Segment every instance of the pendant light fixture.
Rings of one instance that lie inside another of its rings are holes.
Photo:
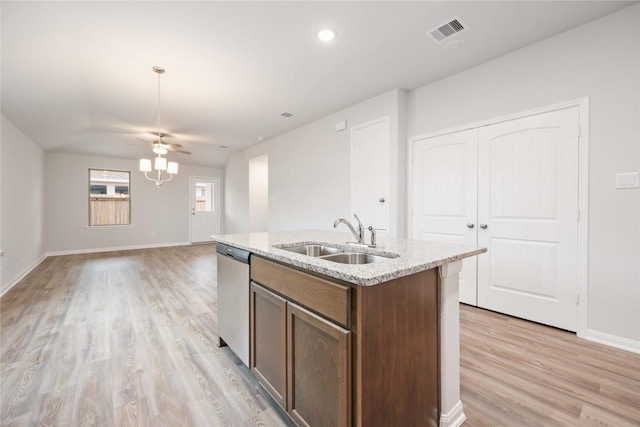
[[[154,182],[159,189],[164,182],[170,181],[174,175],[178,173],[178,163],[173,161],[167,162],[166,157],[161,157],[167,154],[168,150],[168,145],[162,140],[163,134],[161,124],[160,93],[160,76],[165,73],[165,69],[154,65],[153,70],[158,76],[158,140],[153,143],[153,151],[157,156],[154,160],[153,168],[157,173],[157,178],[150,177],[148,173],[152,171],[152,163],[150,159],[141,159],[139,165],[139,170],[144,173],[145,177],[149,180]],[[162,176],[164,171],[170,176]]]

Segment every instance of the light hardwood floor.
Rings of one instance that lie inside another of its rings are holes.
[[[5,426],[51,425],[56,426],[284,426],[284,421],[227,349],[217,347],[216,265],[214,245],[191,246],[54,257],[48,258],[0,300],[0,425]],[[461,393],[469,426],[552,426],[591,425],[640,426],[640,356],[578,339],[574,334],[462,305],[461,310]]]
[[[283,425],[279,415],[260,394],[228,351],[217,347],[216,266],[214,244],[193,246],[54,257],[48,258],[1,300],[1,425],[6,426],[36,425],[79,426],[269,426]]]
[[[640,426],[640,355],[577,338],[575,334],[500,314],[461,304],[461,397],[468,420],[466,426]]]

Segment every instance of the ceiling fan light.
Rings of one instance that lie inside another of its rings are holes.
[[[149,172],[152,170],[151,167],[151,160],[149,159],[140,159],[139,168],[140,171],[143,172]]]
[[[160,157],[156,157],[155,160],[154,168],[159,171],[165,171],[167,168],[167,162],[166,158]]]
[[[168,162],[168,166],[167,171],[169,174],[177,174],[178,172],[178,163],[176,162]]]
[[[165,147],[161,146],[154,146],[152,150],[155,154],[164,155],[168,153],[168,151]]]

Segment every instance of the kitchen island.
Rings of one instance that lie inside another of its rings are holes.
[[[388,426],[397,425],[460,425],[465,420],[459,390],[459,338],[458,277],[462,259],[484,253],[485,248],[381,237],[376,248],[349,245],[350,233],[308,230],[289,232],[257,233],[215,236],[215,241],[251,252],[250,317],[250,368],[254,375],[279,405],[300,425]],[[345,259],[344,254],[330,255],[339,252],[366,253],[371,264],[346,264],[330,260]],[[311,245],[331,251],[329,255],[297,253],[296,249]]]

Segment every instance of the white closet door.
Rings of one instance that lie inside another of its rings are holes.
[[[413,145],[412,183],[413,195],[412,238],[417,239],[462,244],[476,245],[477,187],[477,129],[415,141]],[[463,267],[460,277],[460,301],[469,304],[476,305],[476,257],[463,260]]]
[[[478,245],[488,247],[488,256],[478,256],[478,306],[572,331],[576,331],[577,301],[578,188],[578,152],[579,120],[577,108],[571,108],[483,127],[479,129]]]
[[[389,118],[385,117],[351,128],[351,160],[352,212],[357,214],[365,226],[371,225],[383,234],[388,233],[390,228],[389,196],[390,182],[390,143]]]

